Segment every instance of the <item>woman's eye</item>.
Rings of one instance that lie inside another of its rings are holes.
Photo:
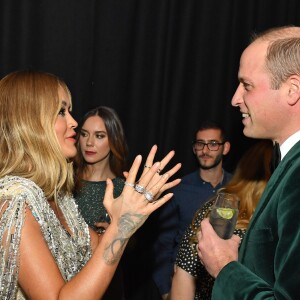
[[[87,133],[81,131],[80,134],[80,136],[85,137],[87,136]]]
[[[66,112],[66,109],[65,108],[61,108],[59,112],[59,115],[64,116],[65,116]]]
[[[105,135],[101,134],[99,134],[95,136],[97,137],[95,138],[101,139],[105,138]]]

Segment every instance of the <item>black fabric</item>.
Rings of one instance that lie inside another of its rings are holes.
[[[244,151],[252,144],[252,140],[244,137],[242,131],[241,115],[238,109],[232,108],[230,101],[237,85],[237,76],[240,54],[247,45],[252,32],[266,29],[270,27],[291,24],[300,25],[300,1],[296,0],[225,0],[92,0],[33,0],[29,1],[13,0],[0,0],[0,77],[17,69],[32,68],[51,72],[63,78],[69,86],[73,96],[74,115],[77,120],[89,109],[97,105],[108,105],[116,109],[124,125],[130,151],[129,162],[139,153],[145,156],[150,146],[156,143],[159,147],[158,158],[171,149],[176,151],[176,162],[183,162],[180,176],[192,172],[196,167],[197,163],[192,153],[191,144],[195,137],[194,133],[200,121],[205,118],[214,119],[224,124],[232,144],[232,149],[225,163],[226,170],[231,171]]]
[[[281,156],[280,147],[278,142],[275,142],[273,147],[271,159],[270,165],[270,169],[271,173],[273,173],[277,167],[281,160]]]
[[[138,154],[146,156],[151,145],[157,144],[159,148],[156,160],[161,159],[162,155],[173,148],[177,152],[173,163],[182,162],[183,166],[177,177],[190,173],[196,169],[198,164],[192,152],[191,143],[194,139],[198,124],[204,119],[214,119],[223,124],[227,132],[232,145],[230,153],[225,162],[225,169],[231,172],[245,150],[256,141],[244,137],[242,130],[241,114],[238,109],[232,107],[230,101],[238,84],[237,77],[240,56],[243,50],[248,44],[252,31],[261,31],[271,27],[291,24],[300,25],[300,0],[294,0],[154,0],[29,0],[0,0],[0,77],[18,69],[31,68],[51,72],[64,79],[72,92],[73,114],[78,121],[87,110],[97,105],[111,106],[117,111],[124,126],[130,152],[129,163]],[[154,295],[157,291],[151,287],[151,255],[147,256],[147,250],[151,247],[153,240],[153,226],[146,225],[138,231],[128,266],[124,271],[131,273],[124,278],[131,281],[126,285],[130,288],[129,299],[144,299],[140,291]]]
[[[111,282],[108,287],[104,295],[103,294],[102,300],[121,300],[125,299],[124,279],[122,267],[121,263],[117,268]]]

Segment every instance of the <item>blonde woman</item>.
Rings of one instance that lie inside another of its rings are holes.
[[[32,71],[20,71],[9,74],[0,81],[0,242],[0,299],[100,299],[108,286],[130,237],[145,221],[151,213],[171,198],[171,193],[158,200],[159,194],[168,188],[178,184],[180,179],[167,183],[168,178],[178,171],[180,163],[160,176],[157,172],[165,167],[174,154],[172,150],[161,162],[153,163],[156,147],[152,148],[145,163],[152,168],[146,169],[136,185],[136,176],[142,159],[140,155],[136,157],[126,180],[126,185],[121,195],[113,201],[113,182],[108,178],[104,202],[112,223],[101,237],[89,228],[79,213],[71,193],[73,186],[73,177],[72,158],[76,155],[75,138],[75,129],[77,124],[70,114],[72,106],[70,93],[64,82],[50,74]]]
[[[257,143],[248,150],[243,156],[239,162],[232,178],[220,191],[237,194],[240,199],[240,204],[238,220],[234,233],[243,238],[250,220],[255,209],[268,181],[271,175],[270,170],[270,164],[272,152],[272,142],[265,140]],[[214,279],[200,262],[196,249],[197,243],[196,233],[201,222],[208,214],[215,199],[213,198],[206,203],[197,211],[191,224],[183,236],[175,264],[176,271],[173,278],[170,299],[174,300],[211,299],[211,295]]]

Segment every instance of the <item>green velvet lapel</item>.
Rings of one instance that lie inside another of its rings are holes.
[[[261,213],[264,209],[267,204],[274,193],[276,193],[276,190],[279,184],[285,178],[283,178],[288,169],[298,160],[300,165],[300,140],[290,150],[279,164],[274,172],[271,177],[261,198],[259,202],[255,212],[249,225],[247,231],[248,233],[258,220]],[[243,240],[239,253],[239,261],[243,263],[243,259],[247,245],[248,239],[248,234],[246,233]]]

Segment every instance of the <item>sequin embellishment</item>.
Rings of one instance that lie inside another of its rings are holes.
[[[90,258],[91,254],[90,236],[88,226],[78,212],[77,206],[74,200],[71,196],[58,197],[58,205],[63,213],[67,223],[72,233],[71,237],[61,224],[53,211],[44,195],[43,191],[33,182],[27,179],[15,176],[6,176],[0,180],[0,283],[0,299],[26,299],[22,292],[18,286],[19,258],[19,247],[21,236],[21,232],[25,219],[25,210],[27,206],[31,210],[32,214],[38,223],[45,240],[58,266],[64,280],[68,281],[81,270]]]

